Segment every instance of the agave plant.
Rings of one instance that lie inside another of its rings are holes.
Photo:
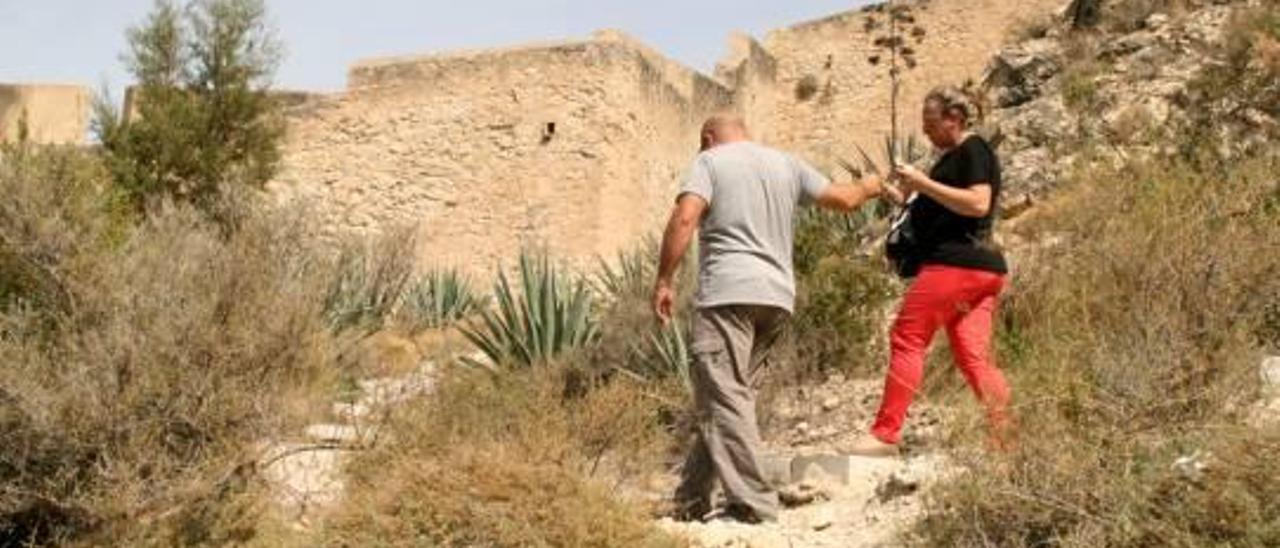
[[[546,363],[564,351],[581,347],[596,339],[599,327],[592,315],[592,297],[585,282],[580,279],[574,280],[553,266],[545,253],[535,258],[523,252],[519,260],[520,288],[513,288],[506,273],[500,270],[494,289],[495,309],[481,310],[480,321],[460,327],[464,335],[496,365],[507,367],[530,367]]]
[[[643,345],[636,345],[631,347],[632,360],[625,366],[618,368],[621,372],[638,380],[649,380],[667,378],[674,375],[681,379],[687,390],[692,394],[692,380],[690,374],[691,359],[685,330],[678,321],[674,320],[665,326],[656,328],[645,337]]]
[[[432,270],[410,283],[400,306],[400,311],[408,324],[417,329],[442,327],[454,324],[485,306],[488,299],[477,294],[467,279],[459,275],[456,269]]]
[[[595,276],[595,284],[599,293],[607,299],[614,302],[624,301],[629,298],[643,298],[647,296],[652,284],[655,267],[654,260],[657,254],[655,243],[648,242],[643,246],[639,246],[631,250],[618,252],[616,263],[612,264],[602,258],[597,259],[599,266]]]
[[[374,332],[383,326],[387,317],[393,312],[408,282],[412,268],[402,254],[367,246],[347,246],[338,257],[337,274],[325,298],[325,315],[331,329],[337,331],[356,328]]]

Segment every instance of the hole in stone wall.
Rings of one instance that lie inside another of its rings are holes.
[[[798,101],[805,101],[811,98],[817,93],[819,86],[817,78],[812,75],[807,75],[798,82],[795,89],[795,95]]]
[[[545,144],[549,143],[554,136],[556,132],[556,122],[550,122],[545,125],[543,129],[541,143]]]

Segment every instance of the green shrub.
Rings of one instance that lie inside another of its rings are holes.
[[[896,294],[896,285],[882,266],[875,264],[873,259],[830,256],[821,260],[815,268],[801,279],[792,336],[801,373],[869,373],[881,367],[886,309]]]
[[[582,347],[594,341],[598,334],[597,320],[592,314],[592,296],[585,283],[556,268],[545,253],[537,257],[523,252],[519,259],[519,287],[513,289],[506,272],[500,270],[494,288],[495,310],[481,311],[481,321],[461,328],[465,336],[495,364],[508,367],[527,367],[546,364],[554,357],[568,350]]]
[[[881,259],[873,237],[887,228],[886,220],[891,211],[887,203],[879,203],[863,214],[849,215],[815,209],[802,211],[796,225],[795,265],[797,288],[797,300],[790,338],[794,347],[796,363],[791,367],[801,380],[815,374],[865,371],[878,365],[883,334],[883,315],[896,290],[895,283]]]
[[[1100,70],[1096,64],[1088,61],[1080,61],[1067,67],[1061,77],[1061,93],[1066,106],[1076,112],[1090,112],[1099,104],[1099,88],[1096,80]]]

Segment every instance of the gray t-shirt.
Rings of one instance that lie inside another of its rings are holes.
[[[794,216],[797,206],[814,202],[829,184],[829,180],[807,164],[785,153],[751,142],[739,142],[718,146],[697,156],[681,188],[680,194],[691,193],[702,197],[709,205],[700,225],[700,273],[696,303],[699,308],[735,304],[770,305],[793,311],[795,291],[793,267]]]

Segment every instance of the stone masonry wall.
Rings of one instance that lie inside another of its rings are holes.
[[[12,142],[18,138],[20,124],[25,115],[30,142],[42,144],[81,144],[85,142],[88,130],[89,113],[91,106],[91,94],[87,88],[71,85],[0,85],[0,142]]]
[[[866,59],[879,52],[872,42],[883,31],[869,28],[868,19],[886,20],[886,15],[870,7],[775,31],[762,44],[745,35],[732,37],[729,56],[717,67],[714,78],[693,71],[618,31],[603,31],[587,40],[431,56],[371,60],[352,67],[346,93],[303,97],[292,107],[283,170],[270,189],[282,199],[296,199],[312,207],[327,236],[380,233],[402,225],[418,231],[422,265],[458,267],[474,275],[487,275],[497,263],[510,264],[521,248],[543,247],[576,265],[587,265],[659,233],[679,181],[695,152],[700,121],[713,111],[730,108],[745,115],[755,139],[791,151],[836,175],[836,157],[854,159],[855,142],[878,156],[889,125],[886,65],[871,66]],[[977,78],[1016,24],[1051,13],[1063,0],[937,0],[913,2],[917,26],[925,30],[923,41],[909,38],[920,67],[906,73],[901,107],[903,132],[917,133],[922,95],[932,86]],[[802,79],[817,85],[812,96],[796,94]]]
[[[366,62],[351,69],[347,93],[313,100],[293,109],[283,171],[271,187],[283,199],[298,199],[310,206],[329,235],[384,231],[399,226],[417,226],[424,264],[459,267],[472,274],[484,274],[500,261],[509,264],[522,247],[545,247],[555,255],[583,263],[634,244],[659,228],[681,171],[697,146],[696,126],[704,113],[730,103],[731,94],[712,80],[653,61],[651,54],[616,36],[526,48]]]
[[[887,34],[888,14],[871,8],[848,12],[774,31],[765,39],[765,48],[778,62],[776,82],[776,146],[797,151],[829,173],[837,173],[837,156],[855,161],[853,144],[861,144],[878,161],[882,161],[884,136],[890,133],[888,57],[873,44],[875,37]],[[919,67],[905,72],[900,97],[900,133],[920,134],[919,108],[924,95],[935,85],[961,84],[968,79],[980,80],[984,67],[1006,40],[1011,30],[1022,22],[1048,15],[1063,5],[1063,0],[933,0],[902,3],[911,5],[916,23],[905,29],[907,45],[915,49]],[[803,79],[817,85],[815,94],[805,98],[797,91]],[[911,36],[911,27],[923,28],[923,40]],[[874,67],[867,60],[877,54],[883,59]]]

